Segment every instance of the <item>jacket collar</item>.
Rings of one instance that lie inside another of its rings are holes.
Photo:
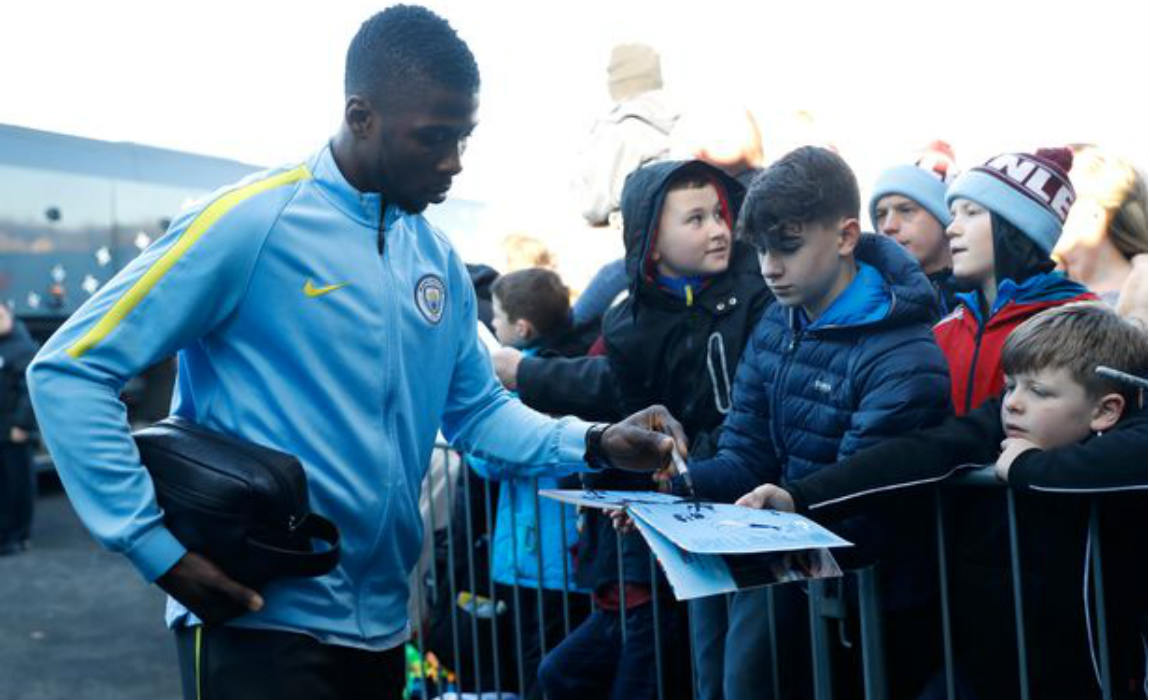
[[[1048,272],[1034,275],[1018,283],[1011,279],[1005,279],[999,284],[996,298],[989,315],[992,319],[1009,304],[1027,304],[1063,300],[1084,294],[1089,291],[1082,285],[1067,278],[1060,272]],[[978,290],[956,294],[960,303],[967,308],[976,320],[982,324],[983,320]]]
[[[792,328],[797,330],[805,328],[815,331],[822,329],[864,326],[879,322],[887,317],[891,309],[893,298],[882,277],[876,268],[863,262],[858,262],[858,270],[853,280],[818,318],[811,322],[806,319],[805,311],[797,307],[791,310]]]
[[[349,217],[373,229],[378,229],[380,225],[380,209],[382,198],[379,193],[360,191],[350,184],[340,170],[335,160],[330,143],[314,154],[309,163],[309,168],[320,191],[336,208]],[[408,214],[395,204],[389,204],[384,219],[384,227],[389,228],[399,219]]]
[[[862,234],[855,249],[855,258],[860,271],[854,280],[809,328],[814,331],[882,324],[898,325],[933,322],[937,308],[937,301],[933,287],[913,257],[898,244],[887,237],[874,234]],[[789,309],[792,330],[802,327],[796,313],[797,309]]]

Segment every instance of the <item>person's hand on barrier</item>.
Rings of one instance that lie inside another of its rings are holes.
[[[207,625],[218,624],[244,613],[258,611],[263,607],[264,601],[258,593],[233,580],[207,558],[193,552],[188,552],[170,569],[155,581],[158,586],[186,607]]]
[[[774,484],[763,484],[738,499],[735,505],[756,509],[769,509],[787,512],[795,512],[795,505],[791,494],[784,489]]]
[[[684,455],[688,453],[688,441],[681,425],[662,405],[654,405],[633,414],[622,421],[610,425],[602,435],[601,447],[603,455],[612,467],[630,471],[649,472],[665,469],[672,463],[671,451],[677,449]]]
[[[28,433],[19,427],[15,426],[10,427],[9,441],[15,444],[21,444],[27,442],[29,438]]]
[[[496,376],[506,389],[514,391],[517,387],[517,372],[522,356],[522,352],[514,348],[508,347],[501,347],[490,353]]]
[[[607,512],[611,520],[614,529],[621,534],[629,534],[635,531],[636,527],[633,520],[625,510],[620,509],[618,510],[608,510]]]
[[[995,464],[995,473],[999,480],[1007,483],[1008,479],[1009,471],[1017,457],[1024,452],[1033,449],[1040,449],[1039,446],[1032,442],[1023,438],[1007,438],[1001,442],[1001,453]]]

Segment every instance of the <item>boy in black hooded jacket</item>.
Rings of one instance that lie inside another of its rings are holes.
[[[745,189],[720,170],[699,161],[655,163],[629,175],[622,196],[627,271],[630,281],[630,297],[607,312],[602,325],[611,372],[617,381],[622,411],[661,402],[682,422],[695,455],[707,456],[714,450],[715,432],[731,404],[732,375],[745,343],[771,297],[762,278],[753,248],[733,239],[733,226]],[[649,550],[638,533],[623,534],[618,546],[609,519],[598,513],[588,513],[581,542],[581,573],[595,593],[596,609],[591,618],[548,657],[540,671],[541,682],[551,700],[569,697],[654,697],[654,664],[637,660],[654,656],[652,584],[662,587],[661,620],[664,649],[671,648],[674,608],[662,577],[653,583]],[[625,608],[629,636],[616,655],[614,678],[602,678],[603,668],[581,668],[591,661],[585,643],[611,633],[620,608]],[[608,471],[584,481],[588,487],[624,490],[651,490],[654,486],[649,476]],[[624,580],[623,591],[619,587],[620,569]]]

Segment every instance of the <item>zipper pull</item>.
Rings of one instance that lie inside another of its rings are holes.
[[[381,196],[380,207],[379,221],[377,233],[377,249],[378,255],[382,257],[384,255],[385,245],[385,227],[386,205]]]

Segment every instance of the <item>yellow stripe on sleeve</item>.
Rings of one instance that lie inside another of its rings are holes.
[[[202,625],[195,626],[194,645],[194,664],[196,700],[203,700],[202,689],[202,669],[201,665],[202,643]]]
[[[289,184],[312,177],[305,164],[295,168],[249,184],[224,194],[209,205],[195,218],[171,248],[162,255],[85,335],[67,350],[68,355],[77,359],[100,342],[144,299],[151,290],[196,242],[225,214],[240,203],[255,195],[280,186]]]

